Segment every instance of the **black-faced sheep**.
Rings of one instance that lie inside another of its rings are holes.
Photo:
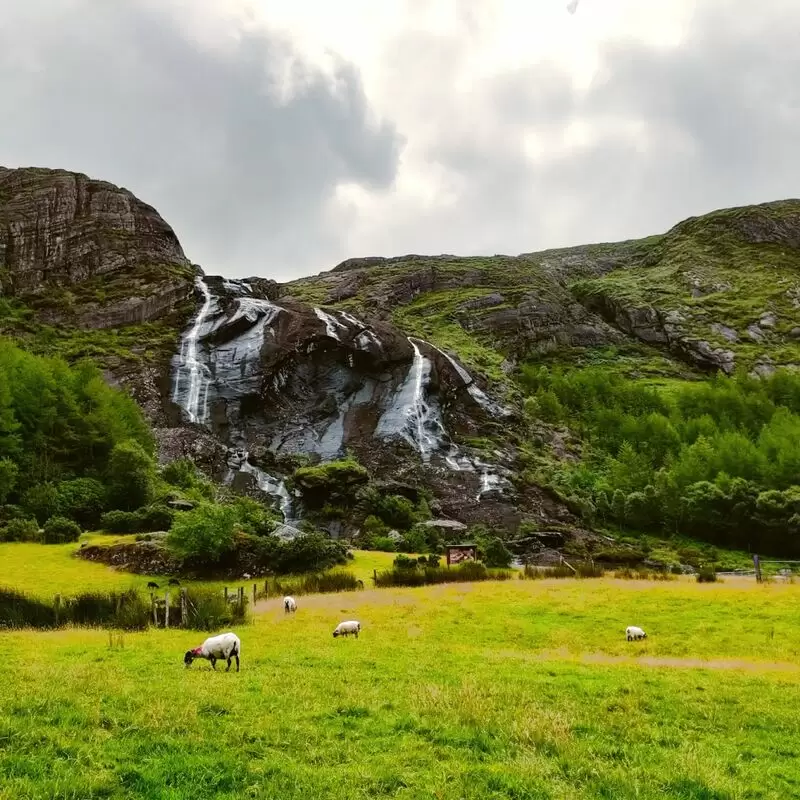
[[[189,667],[194,659],[202,658],[210,661],[212,668],[216,669],[215,663],[219,659],[227,660],[227,672],[231,667],[231,659],[235,657],[236,665],[236,671],[239,672],[240,668],[241,641],[232,631],[218,636],[208,638],[201,646],[187,651],[184,657],[185,667]]]

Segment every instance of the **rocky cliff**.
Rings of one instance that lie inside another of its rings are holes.
[[[273,497],[289,519],[301,512],[283,480],[300,463],[327,461],[352,453],[380,480],[398,482],[408,491],[429,490],[436,512],[468,523],[482,521],[514,529],[521,520],[579,530],[573,513],[527,478],[531,440],[546,444],[560,458],[570,458],[575,445],[568,432],[537,423],[523,414],[515,370],[529,362],[565,365],[608,363],[634,377],[694,379],[716,371],[767,374],[778,366],[800,365],[800,201],[723,211],[683,222],[664,235],[643,240],[506,256],[460,258],[450,255],[351,259],[322,274],[281,285],[268,276],[237,281],[209,276],[188,262],[173,232],[154,210],[122,189],[69,172],[39,170],[0,170],[0,282],[4,304],[2,327],[41,351],[96,358],[141,401],[156,427],[164,458],[190,454],[221,480]]]

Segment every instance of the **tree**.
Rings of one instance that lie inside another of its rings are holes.
[[[58,513],[62,516],[74,520],[87,530],[94,529],[98,527],[107,502],[107,490],[98,480],[91,478],[78,478],[73,480],[59,482],[56,487]]]
[[[204,504],[181,514],[175,519],[167,538],[167,546],[178,558],[196,560],[209,565],[218,562],[221,557],[232,550],[234,546],[234,537],[237,520],[237,509],[231,506]]]
[[[0,458],[0,504],[5,503],[8,497],[14,489],[19,471],[17,466],[10,458]]]
[[[506,568],[510,567],[513,557],[500,538],[491,536],[482,548],[483,560],[487,567],[495,567]]]
[[[123,510],[133,510],[149,504],[154,496],[155,464],[151,457],[137,441],[127,440],[112,448],[109,461],[108,478],[110,507]]]

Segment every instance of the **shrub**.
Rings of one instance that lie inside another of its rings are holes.
[[[717,576],[713,566],[703,566],[698,571],[696,578],[698,583],[710,583],[717,582]]]
[[[107,490],[98,480],[90,478],[80,478],[72,480],[59,482],[56,487],[58,514],[75,521],[85,529],[94,529],[98,527],[107,502]]]
[[[228,506],[205,504],[182,514],[175,520],[167,539],[167,546],[178,557],[184,559],[194,559],[206,564],[217,563],[221,557],[232,550],[234,545],[234,535],[237,516],[235,508]]]
[[[109,496],[110,504],[113,508],[129,511],[149,504],[153,500],[155,479],[155,464],[151,457],[137,441],[127,440],[115,446],[111,452],[108,470]]]
[[[40,525],[52,516],[59,514],[59,496],[56,487],[49,483],[42,483],[32,487],[25,492],[20,500],[23,508],[29,515],[33,516]]]
[[[541,567],[530,565],[526,565],[521,576],[525,579],[538,579],[555,578],[559,579],[570,578],[599,578],[604,576],[605,572],[603,568],[599,565],[585,564],[580,564],[575,567],[575,571],[565,564],[548,567]]]
[[[43,542],[46,544],[60,544],[78,541],[82,532],[80,526],[75,522],[62,516],[54,516],[47,520],[43,529]]]
[[[373,539],[372,544],[372,549],[376,551],[385,552],[397,552],[397,544],[393,539],[387,536],[378,536]]]
[[[37,542],[42,540],[38,523],[34,519],[26,518],[11,519],[6,525],[3,531],[2,537],[4,541],[15,542]]]
[[[184,489],[191,489],[203,482],[203,478],[199,473],[194,463],[189,458],[181,458],[173,461],[164,466],[161,472],[163,480],[172,486]]]
[[[338,505],[350,505],[355,503],[358,488],[366,484],[370,478],[367,470],[353,459],[345,459],[316,466],[298,468],[293,475],[294,484],[301,491],[304,501],[309,508],[320,509],[327,503]]]
[[[108,626],[129,630],[145,630],[149,625],[151,614],[150,605],[140,593],[134,589],[121,592],[86,592],[66,601],[61,621],[67,620],[75,625],[92,626]]]
[[[183,624],[192,629],[209,631],[245,623],[247,619],[248,598],[245,594],[244,603],[227,601],[222,593],[216,590],[191,588],[186,590],[187,606],[187,619]]]
[[[0,588],[0,628],[18,628],[29,627],[44,629],[56,627],[56,615],[53,606],[40,599],[31,598],[20,592],[10,589]]]
[[[418,563],[418,560],[409,557],[405,555],[401,554],[394,559],[393,565],[395,569],[416,569],[419,563],[426,564],[428,559],[421,559]]]
[[[264,541],[266,546],[262,550],[263,564],[276,573],[283,574],[309,572],[320,572],[334,566],[346,563],[347,548],[344,544],[317,533],[303,535],[286,542],[282,542],[272,537]]]
[[[374,514],[390,527],[402,531],[410,529],[417,521],[417,510],[411,500],[401,495],[377,495],[372,501]]]
[[[405,568],[395,568],[377,573],[376,582],[377,587],[406,586],[418,586],[443,583],[466,582],[475,582],[489,580],[509,580],[514,573],[506,570],[488,569],[483,563],[469,561],[452,568],[438,568],[429,566],[422,568],[411,569]]]
[[[497,537],[491,537],[482,548],[482,559],[488,567],[509,568],[511,564],[513,556],[501,540]]]
[[[102,515],[101,520],[102,529],[107,532],[124,534],[129,533],[143,533],[170,530],[176,513],[166,506],[154,505],[134,511],[110,511]]]
[[[16,464],[8,458],[0,458],[0,504],[4,503],[14,488],[18,477],[19,470]]]

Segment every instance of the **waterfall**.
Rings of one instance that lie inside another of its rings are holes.
[[[507,408],[488,397],[475,383],[474,379],[467,370],[460,365],[457,361],[444,351],[432,345],[451,364],[463,382],[467,391],[474,400],[492,416],[509,417],[512,412]]]
[[[327,335],[337,341],[341,341],[338,331],[339,329],[347,331],[347,327],[334,317],[326,312],[319,308],[314,308],[314,312],[318,319],[325,324]]]
[[[395,393],[390,407],[383,413],[376,428],[376,434],[388,438],[399,435],[418,450],[424,462],[429,462],[432,453],[441,447],[446,434],[438,409],[434,404],[426,401],[425,392],[430,376],[431,362],[424,357],[415,341],[409,338],[413,353],[412,364],[404,382]]]
[[[184,409],[191,422],[203,424],[207,415],[208,387],[210,380],[210,374],[207,366],[200,361],[199,352],[199,339],[212,306],[212,296],[208,287],[204,280],[198,276],[194,284],[203,296],[203,303],[190,329],[182,338],[180,353],[178,357],[172,398],[175,403]]]
[[[248,474],[254,477],[259,490],[277,499],[280,512],[286,525],[297,521],[293,516],[293,502],[283,480],[278,480],[249,462],[249,452],[241,451],[232,451],[232,459],[239,472]],[[229,472],[229,483],[233,478],[233,472]]]

